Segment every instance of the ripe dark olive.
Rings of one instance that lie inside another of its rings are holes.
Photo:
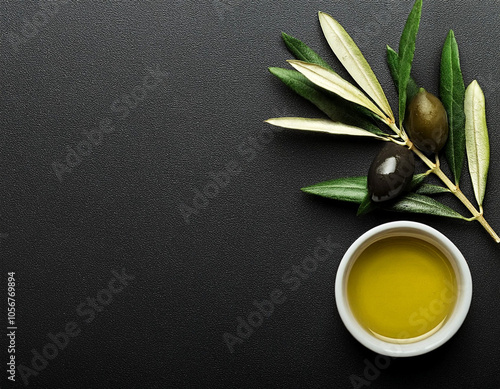
[[[405,126],[410,138],[416,146],[424,152],[433,153],[439,152],[445,144],[448,137],[448,122],[446,110],[441,102],[437,97],[421,88],[407,107],[405,119]]]
[[[370,167],[367,180],[368,188],[372,201],[379,202],[390,200],[399,195],[405,188],[412,179],[414,171],[414,157],[412,152],[406,147],[390,142],[381,149],[381,150],[372,163]]]

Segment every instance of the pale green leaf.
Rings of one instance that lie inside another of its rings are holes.
[[[473,81],[466,89],[464,107],[466,120],[465,121],[465,127],[466,147],[468,159],[469,170],[473,186],[476,199],[482,209],[482,203],[484,198],[490,159],[490,151],[488,134],[486,122],[485,103],[485,98],[482,90],[477,81]]]
[[[366,108],[376,114],[384,122],[384,113],[365,95],[357,88],[334,72],[315,64],[305,62],[296,60],[289,60],[288,62],[297,70],[312,82],[320,87],[336,94],[343,98]]]
[[[265,121],[270,124],[281,127],[298,130],[320,132],[338,135],[346,135],[355,136],[372,137],[383,140],[387,140],[389,138],[382,136],[380,136],[366,130],[356,127],[326,119],[315,119],[296,117],[281,117],[279,118],[272,118]]]
[[[385,94],[377,78],[356,44],[342,26],[336,20],[326,13],[319,12],[319,20],[324,34],[331,48],[337,57],[352,77],[357,83],[373,100],[386,115],[390,119],[394,122],[394,116]]]

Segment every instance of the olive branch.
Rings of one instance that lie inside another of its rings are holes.
[[[321,132],[330,134],[368,137],[405,146],[421,159],[429,169],[425,173],[414,175],[409,187],[409,191],[392,202],[377,206],[383,209],[401,212],[421,213],[479,222],[498,244],[500,239],[484,217],[483,203],[489,166],[489,144],[485,108],[485,97],[477,81],[473,81],[465,88],[460,63],[458,47],[453,31],[449,32],[442,49],[440,76],[440,97],[448,117],[449,132],[444,151],[454,182],[442,171],[438,151],[432,161],[412,140],[404,127],[404,119],[408,104],[420,89],[410,75],[415,49],[415,44],[421,18],[422,0],[417,0],[408,17],[399,42],[399,54],[387,45],[387,61],[399,95],[398,114],[399,120],[397,124],[393,111],[377,78],[356,44],[337,20],[325,13],[319,11],[319,20],[324,35],[332,50],[359,88],[338,75],[316,52],[299,40],[283,32],[282,37],[287,47],[297,59],[287,61],[295,70],[271,67],[269,71],[298,94],[311,102],[327,115],[328,119],[289,117],[272,118],[265,121],[270,124],[290,129]],[[305,192],[337,200],[349,201],[359,204],[358,214],[363,214],[377,208],[370,200],[367,184],[367,177],[346,177],[323,182],[303,188]],[[453,193],[471,213],[472,217],[467,218],[431,197],[434,193]],[[465,155],[467,155],[469,170],[478,209],[465,196],[459,185]],[[445,186],[427,184],[422,181],[430,174],[436,175]]]

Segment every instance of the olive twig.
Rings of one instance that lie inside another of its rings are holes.
[[[432,172],[433,174],[433,169],[429,169],[424,173],[422,173],[426,176],[427,176],[431,174]]]
[[[406,144],[406,142],[401,140],[398,140],[398,138],[389,137],[385,139],[387,139],[387,140],[402,146],[405,146]],[[401,139],[400,137],[399,139]]]
[[[489,150],[484,104],[484,94],[475,80],[465,91],[460,65],[457,43],[451,30],[442,51],[440,90],[443,101],[423,88],[419,88],[411,76],[416,37],[419,27],[422,2],[418,0],[415,4],[405,25],[399,44],[402,49],[399,54],[387,46],[387,59],[399,96],[399,118],[397,122],[380,84],[365,58],[346,31],[329,15],[320,12],[321,27],[334,53],[360,87],[355,87],[336,73],[309,47],[295,38],[282,33],[285,44],[298,60],[288,61],[298,72],[273,67],[268,69],[294,91],[311,102],[331,118],[330,103],[320,90],[326,90],[352,103],[367,109],[375,123],[360,121],[360,127],[353,126],[350,120],[348,124],[303,118],[276,118],[265,121],[271,124],[289,128],[326,132],[334,134],[370,136],[386,143],[372,163],[365,185],[359,183],[363,176],[336,180],[339,187],[332,187],[330,181],[307,187],[304,191],[325,197],[356,202],[363,196],[358,214],[363,214],[370,210],[371,202],[381,202],[395,199],[414,178],[415,154],[429,167],[424,176],[434,174],[444,183],[439,187],[431,185],[427,194],[440,193],[449,190],[460,200],[473,216],[467,219],[445,205],[425,195],[425,191],[410,193],[404,197],[406,201],[398,210],[423,213],[458,218],[469,221],[477,220],[498,244],[500,238],[484,218],[482,204],[489,160],[479,158]],[[442,170],[438,153],[446,144],[450,132],[463,131],[463,127],[473,129],[475,147],[464,146],[461,138],[446,149],[453,163],[446,164],[458,183],[453,183]],[[471,176],[478,206],[478,210],[459,188],[458,181],[466,150],[473,155],[473,170],[477,170],[475,177]],[[354,184],[359,191],[347,195],[342,186]],[[319,88],[312,91],[310,85],[304,82],[303,76]],[[350,108],[344,119],[349,119],[353,113]],[[421,182],[422,178],[420,174],[416,181]],[[390,159],[383,169],[378,169]],[[471,126],[466,125],[472,119]],[[383,129],[382,134],[376,129]]]

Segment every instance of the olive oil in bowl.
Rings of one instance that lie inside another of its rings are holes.
[[[445,255],[434,245],[420,238],[409,236],[394,236],[383,238],[372,243],[361,252],[353,264],[347,279],[347,298],[353,315],[363,328],[377,338],[390,343],[410,343],[419,341],[430,336],[442,327],[453,310],[457,299],[457,278],[453,267]]]

